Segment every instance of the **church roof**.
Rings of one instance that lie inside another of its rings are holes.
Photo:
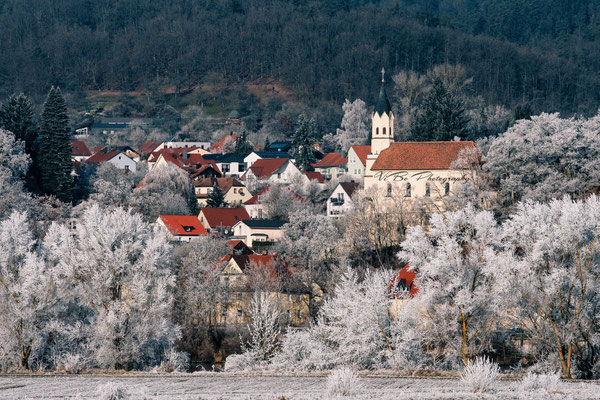
[[[401,142],[391,143],[391,146],[381,152],[371,168],[373,170],[441,170],[450,169],[452,163],[458,159],[459,154],[462,149],[476,147],[473,141],[442,141],[440,142]]]
[[[377,102],[375,106],[374,113],[378,114],[381,116],[385,113],[387,113],[389,117],[391,113],[391,106],[389,101],[385,90],[384,83],[382,82],[381,88],[379,94]]]

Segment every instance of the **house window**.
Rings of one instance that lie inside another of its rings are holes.
[[[386,129],[387,128],[383,127],[383,135],[387,134],[386,133]]]
[[[124,168],[127,170],[129,170],[129,165],[125,165]]]
[[[445,195],[448,195],[449,194],[450,186],[449,182],[446,182],[445,185],[445,190],[444,188]]]
[[[238,308],[237,313],[238,318],[241,318],[243,315],[243,313],[241,309],[239,309]]]
[[[387,185],[387,193],[386,197],[390,197],[392,194],[392,185],[393,184],[389,183]]]
[[[238,167],[238,172],[242,172],[245,171],[245,164],[239,164]]]
[[[237,192],[237,188],[234,188],[234,194],[238,193]]]
[[[263,218],[263,212],[262,208],[259,208],[258,211],[258,218],[261,219]]]
[[[224,280],[225,285],[229,285],[229,277],[225,277]]]
[[[277,176],[278,179],[281,179],[281,173],[278,173]]]
[[[227,311],[224,307],[222,310],[221,308],[221,316],[222,318],[226,318],[227,314]]]
[[[411,197],[411,184],[409,183],[407,183],[406,188],[406,192],[405,197]]]
[[[222,164],[221,170],[225,173],[230,172],[230,164]]]
[[[426,183],[425,188],[425,195],[426,197],[430,197],[430,183]]]
[[[297,310],[297,318],[301,318],[301,310]]]

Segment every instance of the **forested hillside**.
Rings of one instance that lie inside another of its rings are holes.
[[[383,65],[392,74],[402,69],[423,73],[439,63],[462,64],[473,79],[470,90],[489,104],[502,104],[509,107],[525,102],[531,103],[534,111],[595,112],[600,104],[600,80],[595,72],[600,64],[599,35],[596,13],[600,6],[597,0],[573,1],[447,0],[357,1],[345,0],[322,2],[303,0],[171,0],[163,3],[150,0],[38,0],[0,0],[0,89],[0,98],[18,90],[31,94],[46,93],[51,84],[58,84],[66,93],[87,90],[127,91],[167,86],[179,90],[218,80],[230,84],[273,78],[288,88],[302,101],[313,106],[330,101],[340,105],[345,98],[373,99],[376,75]]]

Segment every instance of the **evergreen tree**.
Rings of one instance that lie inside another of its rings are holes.
[[[198,215],[200,210],[199,209],[198,201],[197,200],[194,185],[192,181],[190,184],[190,189],[188,192],[188,204],[190,211],[191,215]]]
[[[234,152],[241,157],[244,158],[248,155],[253,151],[253,149],[252,145],[248,142],[247,137],[247,132],[243,132],[237,137]]]
[[[271,144],[268,136],[265,140],[265,145],[264,143],[263,151],[270,151],[270,148]]]
[[[39,138],[38,154],[37,159],[40,188],[46,194],[56,195],[61,201],[71,201],[73,180],[71,173],[72,169],[71,154],[69,120],[67,115],[66,104],[59,88],[52,86],[45,102],[42,117],[42,123]]]
[[[29,98],[22,93],[11,95],[7,104],[3,106],[0,112],[0,127],[13,133],[16,139],[21,140],[25,143],[25,149],[27,154],[32,155],[33,145],[35,141],[37,133],[35,125],[33,121],[33,107]]]
[[[425,100],[420,112],[414,114],[411,123],[411,135],[414,140],[433,141],[445,141],[452,140],[456,137],[463,138],[467,136],[467,127],[469,119],[466,114],[463,102],[458,96],[448,91],[440,79],[436,78],[433,83],[433,87]]]
[[[223,193],[216,182],[215,183],[212,191],[209,195],[207,199],[207,207],[215,207],[213,208],[222,207],[226,207],[227,203],[225,201],[224,195]]]
[[[302,113],[298,118],[297,127],[294,134],[293,143],[294,155],[297,165],[303,172],[307,171],[314,159],[313,144],[315,143],[316,129],[316,124],[313,118],[309,117]]]

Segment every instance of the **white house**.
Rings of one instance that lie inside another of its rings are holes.
[[[292,156],[286,152],[254,151],[244,158],[245,163],[247,168],[251,167],[257,160],[262,159],[266,159],[283,158],[292,159]]]
[[[208,233],[201,223],[197,216],[179,215],[159,215],[156,222],[156,225],[166,230],[170,240],[187,242],[202,235],[207,235]]]
[[[251,180],[267,180],[271,183],[289,184],[298,180],[305,184],[309,183],[309,179],[306,175],[302,174],[298,168],[288,159],[284,158],[279,158],[275,159],[260,159],[255,162],[242,177],[242,179]]]
[[[233,227],[233,232],[234,238],[243,240],[246,245],[252,248],[254,242],[272,242],[277,240],[283,236],[283,231],[282,226],[286,224],[286,221],[276,220],[258,219],[260,220],[242,220],[236,223]]]
[[[212,160],[217,166],[223,175],[224,176],[237,178],[244,174],[246,170],[246,165],[243,158],[238,155],[234,153],[228,153],[226,154],[208,154],[203,156],[205,160]]]
[[[347,172],[354,180],[358,182],[363,180],[365,172],[367,156],[371,151],[371,145],[354,145],[349,149],[348,154]]]
[[[355,204],[353,197],[360,187],[360,184],[355,182],[343,182],[338,184],[330,196],[327,202],[327,217],[339,218],[344,215],[347,211],[353,209]]]
[[[125,154],[124,152],[116,150],[111,151],[101,151],[94,154],[91,157],[87,158],[85,162],[92,164],[101,164],[105,162],[109,162],[119,169],[129,170],[136,173],[137,167],[136,162]]]

